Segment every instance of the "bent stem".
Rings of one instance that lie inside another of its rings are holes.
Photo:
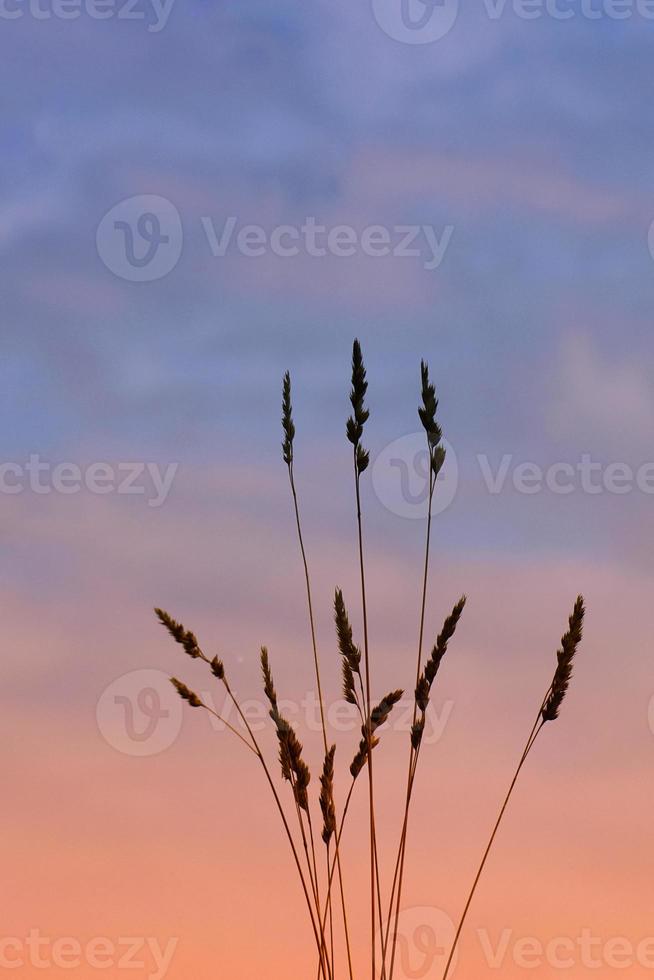
[[[257,757],[262,767],[282,821],[283,827],[291,849],[294,861],[300,880],[311,923],[320,960],[322,974],[326,980],[333,980],[333,976],[326,957],[324,934],[322,926],[318,932],[320,925],[320,912],[318,912],[318,921],[316,922],[306,881],[298,853],[286,815],[277,790],[262,752],[254,735],[243,713],[226,680],[222,680],[228,695],[234,704],[245,725],[252,742],[252,746],[214,710],[201,701],[200,706],[224,723]],[[202,659],[209,663],[211,662],[202,654]]]
[[[301,876],[306,898],[309,903],[309,907],[313,925],[313,913],[311,909],[308,892],[295,846],[279,796],[262,753],[249,723],[231,689],[227,679],[223,677],[222,682],[238,713],[258,753],[263,768],[279,809],[292,846],[295,861]],[[314,931],[320,955],[325,980],[333,980],[333,970],[329,960],[324,929],[321,923],[321,908],[317,888],[317,882],[313,882],[302,818],[298,806],[298,816],[309,870],[309,874],[312,884],[320,933],[318,934],[314,924]]]
[[[353,779],[347,796],[338,830],[336,836],[336,848],[340,847],[340,842],[353,793],[356,781],[356,779]],[[334,874],[336,869],[337,861],[335,856],[331,863],[329,874],[327,896],[324,915],[322,922],[324,928],[326,922],[328,910],[328,902],[332,887]]]
[[[450,969],[462,930],[464,925],[477,888],[506,810],[516,785],[519,776],[537,737],[545,723],[541,717],[542,708],[533,727],[507,793],[483,856],[459,922],[445,968],[442,980],[447,980]]]

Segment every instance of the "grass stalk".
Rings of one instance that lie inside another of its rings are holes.
[[[282,425],[284,433],[283,456],[287,466],[289,481],[293,502],[297,535],[303,567],[315,674],[319,704],[324,751],[328,752],[328,743],[323,694],[314,615],[311,581],[300,516],[299,504],[294,475],[294,449],[295,427],[292,414],[291,383],[290,374],[287,370],[283,380],[282,415]],[[350,980],[353,980],[353,972],[349,929],[341,858],[337,840],[335,848],[339,879],[339,887],[349,973]],[[333,951],[333,912],[329,896],[330,944]]]

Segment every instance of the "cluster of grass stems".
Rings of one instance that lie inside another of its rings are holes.
[[[177,678],[170,679],[181,697],[193,707],[211,712],[254,755],[268,784],[288,842],[305,901],[316,950],[318,980],[334,980],[345,973],[354,980],[353,947],[341,850],[341,842],[352,797],[362,772],[366,769],[370,883],[370,973],[372,980],[393,980],[406,861],[410,812],[432,686],[466,604],[465,595],[456,602],[427,656],[424,652],[424,634],[428,592],[433,501],[445,455],[437,414],[438,402],[426,362],[421,364],[421,402],[418,412],[424,430],[429,461],[429,488],[418,634],[413,719],[407,752],[408,758],[401,827],[393,862],[390,894],[383,897],[375,813],[374,751],[379,742],[379,733],[404,693],[397,689],[378,699],[373,696],[372,661],[369,643],[362,507],[362,478],[370,462],[362,441],[369,413],[365,403],[368,385],[360,344],[355,339],[352,356],[351,413],[345,428],[352,454],[363,643],[363,649],[356,645],[343,593],[337,589],[334,600],[334,617],[342,670],[343,698],[355,708],[361,722],[361,739],[349,769],[349,785],[340,816],[335,801],[335,746],[330,744],[325,714],[310,573],[303,535],[294,471],[294,428],[290,374],[284,375],[282,400],[283,458],[287,468],[296,529],[305,582],[310,635],[321,722],[324,762],[319,781],[320,836],[324,850],[324,866],[319,856],[314,808],[309,791],[311,775],[303,755],[303,747],[290,723],[281,715],[267,648],[261,648],[261,665],[264,690],[279,747],[278,766],[290,792],[286,805],[270,766],[230,684],[222,660],[206,656],[194,634],[160,608],[155,610],[160,621],[189,657],[204,661],[233,705],[243,727],[239,731]],[[585,602],[578,596],[558,651],[553,679],[541,703],[459,919],[442,978],[447,980],[464,923],[518,778],[542,729],[557,718],[572,675],[573,662],[582,633]],[[337,957],[334,935],[340,918],[344,955]]]

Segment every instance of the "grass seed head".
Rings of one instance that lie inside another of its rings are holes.
[[[188,702],[193,707],[202,707],[203,703],[199,697],[184,684],[184,683],[173,677],[169,679],[182,699]]]
[[[282,424],[284,436],[284,440],[282,444],[284,461],[289,466],[293,463],[293,443],[295,435],[295,427],[292,415],[291,386],[291,382],[290,373],[287,371],[284,376],[283,383],[282,412]]]
[[[579,644],[582,638],[585,609],[584,601],[582,596],[578,596],[568,623],[568,629],[561,639],[561,646],[557,653],[557,665],[550,692],[542,710],[543,722],[552,721],[558,718],[561,705],[567,693],[572,675],[574,658]]]
[[[199,658],[203,656],[196,637],[191,631],[186,630],[184,626],[175,620],[164,610],[160,608],[155,608],[155,613],[159,620],[176,642],[180,644],[190,658]]]

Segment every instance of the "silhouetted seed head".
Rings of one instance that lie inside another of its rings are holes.
[[[386,722],[393,708],[401,699],[404,692],[401,690],[397,690],[388,694],[372,711],[370,717],[370,728],[373,733]]]
[[[350,771],[353,779],[356,779],[365,765],[368,757],[368,740],[365,738],[361,740],[358,751],[350,767]],[[379,743],[379,739],[374,736],[371,740],[371,748],[374,749]]]
[[[353,705],[358,705],[355,684],[354,674],[347,660],[342,659],[342,676],[343,680],[342,691],[345,701]]]
[[[211,668],[213,675],[221,681],[225,679],[225,674],[224,665],[222,661],[215,655],[211,662]]]
[[[176,678],[172,677],[170,680],[173,685],[182,699],[186,701],[193,707],[199,707],[203,706],[203,703],[197,695],[184,684]]]
[[[356,460],[357,470],[359,474],[363,473],[368,467],[370,459],[369,451],[365,450],[361,444],[358,444],[356,450]]]
[[[341,589],[336,589],[334,603],[334,615],[336,627],[339,651],[353,673],[357,675],[360,671],[361,651],[354,643],[352,630]]]
[[[353,412],[347,422],[346,430],[348,439],[355,447],[357,451],[356,458],[357,470],[360,475],[367,467],[369,460],[368,453],[360,447],[360,441],[362,437],[364,426],[369,417],[369,413],[365,406],[364,401],[368,386],[366,378],[366,373],[359,341],[355,339],[353,344],[352,365],[352,384],[350,396]]]
[[[288,744],[288,737],[286,729],[290,728],[287,722],[281,717],[276,709],[271,709],[270,715],[276,725],[276,729],[279,745],[279,758],[283,779],[289,782],[293,782],[293,774],[289,749]]]
[[[424,714],[413,724],[411,731],[411,743],[413,748],[416,749],[420,746],[424,732],[425,722],[425,718]]]
[[[416,689],[415,696],[417,706],[422,712],[426,711],[429,701],[430,687],[428,682],[423,672]]]
[[[464,595],[454,607],[451,613],[446,619],[417,685],[415,693],[416,706],[422,715],[412,727],[411,736],[411,743],[414,749],[417,749],[421,742],[425,723],[425,713],[429,703],[432,686],[443,658],[446,652],[449,641],[454,634],[459,620],[466,603],[466,598]]]
[[[332,837],[336,830],[336,816],[333,792],[334,772],[334,760],[336,747],[334,744],[326,754],[323,767],[323,772],[320,778],[321,787],[320,800],[320,805],[323,818],[323,825],[322,838],[325,844],[329,845]]]
[[[310,781],[310,772],[307,765],[300,758],[295,769],[296,781],[294,787],[294,793],[299,807],[306,812],[309,813],[308,788]]]
[[[400,701],[403,694],[403,690],[397,690],[387,695],[371,712],[367,721],[362,727],[362,737],[358,751],[350,767],[350,772],[355,780],[368,760],[368,744],[373,749],[379,743],[379,739],[373,733],[386,722],[394,706]]]
[[[445,460],[445,450],[440,443],[442,438],[442,430],[436,419],[438,404],[434,385],[430,382],[428,364],[423,359],[421,363],[422,405],[418,410],[419,416],[427,435],[431,459],[431,466],[435,476],[439,473]]]
[[[280,714],[267,649],[262,646],[261,653],[261,663],[264,680],[264,691],[271,705],[270,716],[275,725],[279,746],[279,759],[283,778],[291,783],[296,802],[304,810],[308,812],[308,796],[307,791],[310,781],[310,772],[302,758],[302,746],[289,722]]]
[[[176,621],[166,612],[163,609],[155,608],[155,613],[160,621],[177,643],[181,645],[189,656],[193,658],[198,658],[202,656],[196,636],[191,631],[187,631],[182,624]]]
[[[442,436],[442,432],[436,420],[436,413],[438,406],[438,401],[436,397],[435,387],[430,381],[428,364],[423,360],[421,364],[422,399],[423,405],[419,409],[419,416],[431,442],[437,443]]]
[[[584,601],[582,596],[578,596],[572,613],[569,619],[568,629],[561,639],[561,647],[557,653],[557,665],[551,689],[542,711],[542,717],[545,722],[555,720],[559,715],[559,710],[567,692],[572,675],[574,658],[579,644],[582,638],[585,609]]]
[[[262,646],[260,655],[262,671],[264,682],[264,691],[273,711],[277,711],[277,696],[272,675],[267,648]]]
[[[432,450],[431,459],[431,464],[435,479],[438,476],[444,464],[446,456],[446,449],[442,446],[438,446]]]
[[[307,791],[310,781],[310,772],[302,758],[302,746],[290,724],[275,711],[271,710],[270,714],[275,722],[279,744],[279,759],[283,778],[291,783],[292,788],[295,799],[299,807],[308,813],[308,796]]]
[[[462,596],[444,622],[441,632],[438,636],[429,659],[425,667],[424,676],[430,690],[432,686],[442,660],[447,650],[448,644],[455,631],[467,600],[467,596]]]
[[[293,442],[295,435],[295,427],[292,416],[291,387],[291,382],[290,373],[287,371],[284,376],[283,385],[282,414],[282,423],[284,435],[284,440],[282,444],[284,461],[290,466],[293,460]]]

